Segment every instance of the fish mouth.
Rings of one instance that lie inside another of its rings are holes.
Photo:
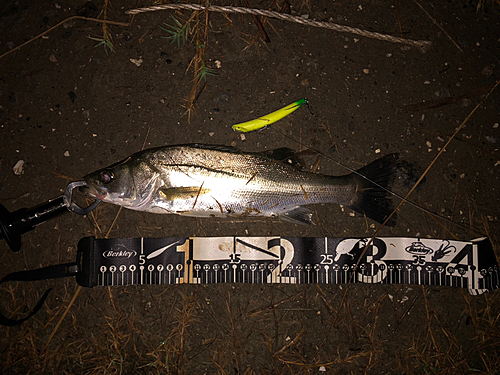
[[[106,197],[106,194],[100,189],[94,186],[91,186],[87,185],[85,186],[81,186],[78,188],[80,192],[87,196],[89,196],[97,199],[102,200]]]

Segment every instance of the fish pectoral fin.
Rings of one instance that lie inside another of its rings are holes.
[[[310,209],[300,206],[295,208],[280,215],[282,219],[298,224],[306,224],[308,225],[315,224],[312,218],[313,213]]]
[[[164,187],[159,189],[160,194],[164,195],[165,199],[169,201],[177,200],[181,200],[192,199],[205,194],[211,192],[211,189],[205,188],[198,186],[193,187],[178,187],[166,188]]]

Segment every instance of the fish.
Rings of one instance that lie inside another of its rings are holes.
[[[350,174],[338,176],[331,176],[305,171],[302,158],[291,148],[281,148],[260,152],[245,152],[233,147],[202,144],[183,144],[185,145],[164,146],[140,151],[117,163],[89,174],[83,178],[86,184],[79,189],[89,197],[134,210],[159,214],[174,214],[198,217],[239,217],[250,216],[277,217],[299,224],[313,224],[313,212],[309,205],[329,203],[343,205],[379,223],[383,222],[393,213],[390,188],[394,180],[398,162],[398,153],[389,154]],[[395,216],[385,224],[389,226],[395,226]]]

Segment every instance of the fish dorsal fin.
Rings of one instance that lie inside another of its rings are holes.
[[[192,199],[202,195],[210,192],[212,190],[197,186],[195,187],[173,187],[169,188],[163,187],[159,189],[159,192],[164,195],[165,199],[169,201],[177,200],[181,200]]]
[[[202,149],[219,151],[223,152],[236,153],[240,153],[243,152],[235,147],[223,145],[219,145],[201,144],[188,144],[189,147]]]
[[[257,155],[261,155],[276,161],[286,163],[291,165],[296,168],[301,170],[304,169],[305,164],[301,156],[294,150],[286,147],[276,149],[253,153],[253,154]],[[240,154],[244,152],[234,147],[222,145],[196,144],[190,144],[189,147],[197,148],[201,149],[212,150],[231,153],[236,153]]]
[[[280,148],[266,151],[260,152],[261,155],[264,155],[274,160],[285,163],[289,164],[298,169],[304,169],[304,162],[301,156],[297,154],[295,150],[285,147]]]

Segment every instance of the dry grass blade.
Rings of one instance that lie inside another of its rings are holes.
[[[236,371],[240,373],[242,366],[241,362],[240,347],[238,337],[239,336],[237,330],[233,314],[231,307],[231,296],[230,292],[226,292],[224,296],[227,312],[229,319],[231,327],[232,332],[232,341],[235,355],[236,363]]]
[[[59,328],[69,311],[73,305],[80,292],[82,288],[81,286],[78,286],[71,300],[57,324],[53,330],[47,341],[44,345],[44,346],[43,350],[46,351],[50,342]]]
[[[41,38],[55,29],[72,20],[78,19],[88,21],[95,22],[103,24],[107,24],[121,26],[130,26],[133,21],[133,17],[131,22],[127,23],[104,20],[79,16],[73,16],[65,19],[54,26],[43,32],[33,38],[1,55],[0,54],[0,59],[27,45],[40,38]]]
[[[455,46],[458,49],[462,52],[464,52],[462,48],[458,45],[448,33],[425,9],[418,1],[414,0],[413,0],[422,10],[432,21],[450,40]]]

